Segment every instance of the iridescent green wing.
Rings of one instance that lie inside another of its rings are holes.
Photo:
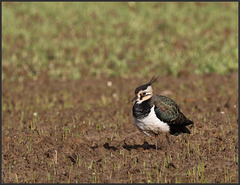
[[[155,96],[155,98],[153,103],[155,106],[155,110],[154,108],[157,117],[162,121],[171,124],[182,124],[184,120],[182,113],[180,112],[178,107],[176,103],[172,100],[171,99],[164,96]]]

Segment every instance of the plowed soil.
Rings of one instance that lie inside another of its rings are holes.
[[[11,82],[3,82],[2,91],[2,183],[22,182],[37,183],[60,183],[67,182],[90,183],[94,182],[107,183],[125,183],[154,182],[171,183],[180,182],[184,183],[203,182],[215,183],[226,182],[238,182],[238,90],[237,86],[238,73],[233,73],[229,75],[221,76],[216,74],[204,75],[197,75],[183,74],[178,77],[162,76],[153,85],[154,92],[171,98],[178,104],[182,112],[190,119],[194,121],[193,127],[188,127],[191,131],[191,135],[170,136],[171,144],[167,143],[164,135],[159,136],[159,149],[155,151],[155,140],[138,131],[133,121],[131,100],[134,96],[134,91],[136,87],[149,81],[151,79],[125,79],[121,78],[103,79],[88,78],[76,81],[54,81],[43,75],[37,81]]]

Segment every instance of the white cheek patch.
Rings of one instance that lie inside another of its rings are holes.
[[[143,90],[139,91],[137,95],[138,97],[137,101],[136,99],[137,104],[140,104],[145,101],[149,99],[153,96],[153,91],[151,86],[148,86],[146,90],[145,88],[144,92]],[[141,95],[144,93],[145,93],[143,97],[141,99]]]
[[[150,92],[154,91],[153,90],[151,86],[148,86],[146,90],[144,91]]]
[[[137,100],[136,103],[138,104],[140,104],[144,101],[142,100]]]
[[[142,97],[142,98],[141,100],[139,96],[137,100],[136,100],[138,104],[140,104],[145,101],[151,98],[152,96],[152,94],[150,93],[148,93],[147,96]]]

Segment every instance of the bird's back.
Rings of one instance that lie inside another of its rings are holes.
[[[166,123],[170,126],[170,134],[171,132],[174,136],[177,133],[190,133],[190,132],[185,126],[192,124],[194,123],[186,117],[179,109],[178,105],[171,99],[167,97],[160,95],[156,95],[154,96],[153,97],[153,103],[155,106],[155,111],[157,118]]]

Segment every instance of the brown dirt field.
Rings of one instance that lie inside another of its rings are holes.
[[[204,75],[197,75],[183,74],[177,78],[165,76],[160,78],[153,86],[155,93],[165,95],[176,101],[182,111],[187,117],[195,122],[190,135],[171,136],[171,145],[167,144],[163,134],[159,138],[160,147],[156,153],[154,138],[149,137],[138,131],[134,124],[131,110],[133,105],[130,101],[134,95],[135,87],[149,81],[149,79],[124,79],[120,78],[108,79],[101,79],[89,78],[76,81],[53,81],[44,76],[36,81],[12,82],[7,83],[3,81],[2,94],[2,183],[22,182],[37,183],[45,183],[54,182],[58,183],[69,182],[89,183],[93,182],[112,183],[166,182],[171,183],[180,182],[184,183],[203,182],[215,183],[226,182],[238,182],[238,73],[233,73],[229,75],[221,76],[216,74]],[[137,133],[124,142],[122,141],[132,133]]]

